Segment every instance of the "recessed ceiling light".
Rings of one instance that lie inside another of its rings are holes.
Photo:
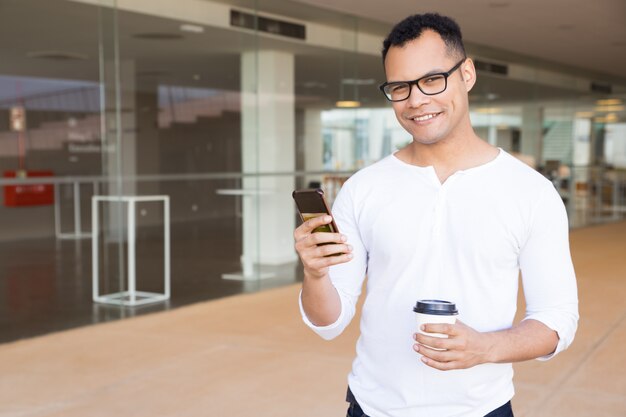
[[[183,35],[175,33],[169,33],[152,32],[148,33],[139,33],[131,35],[135,38],[147,40],[176,40],[183,39]]]
[[[336,102],[336,107],[343,108],[355,108],[360,107],[361,103],[358,101],[345,100],[341,100]]]
[[[194,74],[193,77],[193,79],[197,81],[201,79],[201,76],[198,74]]]
[[[327,84],[325,83],[314,81],[307,81],[302,84],[302,86],[305,88],[320,88],[324,89],[327,88]]]
[[[29,58],[42,59],[46,59],[59,61],[78,60],[88,60],[88,55],[70,52],[54,50],[45,50],[43,51],[35,51],[29,52],[25,55]]]
[[[501,113],[501,109],[499,108],[480,108],[476,110],[478,113],[489,114],[494,114]]]
[[[345,85],[372,85],[376,83],[376,79],[361,79],[347,78],[341,80],[341,83]]]
[[[622,100],[620,99],[602,99],[596,101],[596,104],[601,106],[620,105],[622,104]]]
[[[594,110],[597,112],[618,112],[625,111],[626,107],[621,105],[611,105],[607,106],[597,106]]]
[[[180,30],[184,32],[197,33],[203,33],[204,31],[204,27],[199,25],[189,24],[181,24],[179,28]]]

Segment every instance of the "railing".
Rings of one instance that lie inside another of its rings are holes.
[[[291,176],[295,178],[314,176],[350,176],[357,171],[290,171],[288,172],[274,172],[252,173],[228,172],[204,173],[175,174],[161,175],[156,174],[152,175],[124,176],[80,176],[46,177],[44,181],[40,178],[0,178],[0,186],[9,185],[18,185],[39,184],[43,183],[52,184],[91,183],[97,182],[102,183],[116,183],[177,181],[210,180],[232,179],[274,177],[280,177]]]
[[[626,170],[611,169],[595,166],[570,167],[570,177],[554,179],[555,186],[566,204],[572,227],[576,227],[619,220],[626,218]],[[186,181],[241,180],[247,178],[261,178],[284,177],[303,178],[319,177],[328,201],[332,204],[341,186],[356,171],[298,171],[251,173],[231,172],[140,175],[134,176],[78,176],[35,178],[0,178],[0,186],[41,184],[72,185],[75,189],[81,184],[92,184],[99,194],[103,189],[102,185],[114,185],[120,190],[124,184],[136,184],[154,182],[165,182]]]

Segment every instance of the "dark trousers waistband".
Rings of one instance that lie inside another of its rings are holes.
[[[349,404],[348,412],[347,413],[347,417],[370,417],[364,413],[350,389],[348,386],[346,396],[346,400]],[[511,403],[510,401],[485,415],[485,417],[513,417]]]

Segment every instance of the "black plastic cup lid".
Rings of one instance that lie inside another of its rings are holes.
[[[418,300],[415,307],[413,309],[414,312],[423,314],[440,315],[457,315],[458,313],[455,303],[449,301],[439,300]]]

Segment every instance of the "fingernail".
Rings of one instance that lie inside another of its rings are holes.
[[[324,221],[329,222],[333,219],[332,218],[331,216],[325,216],[324,219]]]
[[[420,345],[416,344],[414,346],[415,351],[419,351],[419,346]]]
[[[420,328],[420,330],[425,331],[425,325],[421,325]]]

